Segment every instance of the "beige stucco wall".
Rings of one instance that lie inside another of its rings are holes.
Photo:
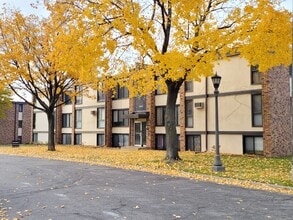
[[[113,100],[112,103],[112,109],[129,109],[129,99],[120,99],[116,100]]]
[[[83,133],[82,136],[82,143],[83,145],[92,146],[96,146],[97,141],[96,138],[96,134],[94,133]]]
[[[242,143],[243,139],[242,135],[226,135],[222,134],[219,136],[220,152],[220,153],[237,154],[243,154],[243,147]],[[215,151],[215,135],[209,135],[208,138],[208,151]],[[205,142],[205,141],[206,140],[202,141]]]

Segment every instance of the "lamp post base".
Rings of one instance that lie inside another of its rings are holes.
[[[225,171],[225,167],[221,165],[219,166],[214,166],[212,167],[212,171],[219,172],[224,172]]]
[[[214,162],[212,169],[212,171],[220,172],[224,172],[225,170],[225,168],[222,164],[220,157],[220,155],[215,155]]]

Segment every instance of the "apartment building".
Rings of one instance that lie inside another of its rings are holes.
[[[219,61],[214,70],[222,79],[219,89],[219,132],[221,153],[242,154],[246,153],[255,154],[263,154],[267,156],[284,156],[292,153],[290,142],[291,135],[290,114],[290,97],[289,68],[277,67],[264,74],[259,73],[257,67],[252,67],[243,59],[238,56],[231,56],[230,61]],[[131,146],[146,147],[161,150],[166,149],[164,120],[166,101],[166,94],[157,91],[142,97],[129,98],[128,89],[118,86],[114,96],[110,93],[104,94],[98,91],[90,90],[88,96],[77,96],[74,101],[70,102],[56,110],[56,142],[62,144],[68,144],[115,147]],[[202,78],[201,82],[190,81],[185,83],[178,94],[176,110],[176,118],[178,142],[181,151],[190,150],[200,152],[213,151],[215,143],[215,103],[214,88],[210,78]],[[47,143],[47,126],[45,113],[34,111],[35,126],[33,130],[33,140],[37,143]]]
[[[32,128],[33,130],[32,123],[33,121],[32,117],[33,115],[33,111],[32,107],[27,104],[23,102],[13,102],[11,108],[6,111],[5,118],[1,118],[0,121],[0,144],[12,144],[12,142],[25,143],[23,144],[30,143],[31,143],[32,139]]]

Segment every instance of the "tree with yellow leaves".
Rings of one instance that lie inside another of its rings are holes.
[[[99,39],[103,38],[104,59],[108,61],[109,66],[104,68],[104,72],[99,72],[100,79],[105,79],[106,85],[108,79],[114,77],[122,85],[128,87],[132,95],[142,95],[153,91],[159,88],[165,88],[167,95],[165,126],[166,130],[166,159],[171,161],[180,159],[178,152],[175,118],[175,105],[179,89],[186,80],[198,80],[202,77],[213,76],[213,68],[219,59],[229,59],[229,54],[238,53],[249,61],[250,65],[258,65],[260,71],[265,72],[273,66],[286,65],[291,64],[292,25],[291,21],[292,15],[288,11],[281,9],[277,0],[253,0],[249,1],[241,0],[232,1],[226,0],[107,0],[100,1],[92,0],[58,0],[55,5],[50,5],[52,11],[58,19],[68,18],[68,28],[75,28],[82,33],[78,41],[93,42],[86,40],[95,36]],[[78,65],[79,60],[84,54],[95,50],[83,50],[81,47],[79,51],[70,61]],[[142,68],[135,68],[138,62]],[[65,31],[62,35],[67,36]]]
[[[50,18],[42,20],[33,15],[25,16],[17,11],[5,11],[1,14],[0,23],[0,68],[1,80],[21,99],[35,108],[46,113],[48,121],[48,151],[55,151],[55,140],[54,133],[55,125],[54,114],[57,107],[63,104],[65,100],[61,99],[64,94],[75,96],[79,91],[74,91],[75,85],[82,85],[76,74],[81,68],[72,69],[71,72],[58,69],[58,61],[62,55],[62,51],[55,53],[56,48],[62,43],[58,37],[58,29],[62,27],[62,20],[55,24]],[[51,55],[54,52],[54,56]]]

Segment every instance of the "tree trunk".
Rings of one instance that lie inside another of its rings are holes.
[[[166,141],[166,155],[165,159],[169,161],[181,160],[178,153],[179,149],[178,137],[177,134],[176,129],[175,112],[177,96],[181,85],[182,85],[183,81],[184,80],[180,81],[168,81],[166,82],[168,90],[167,96],[167,100],[165,118]]]
[[[48,126],[48,151],[53,151],[57,150],[55,148],[55,137],[54,133],[55,125],[54,115],[54,111],[50,112],[47,112]]]

